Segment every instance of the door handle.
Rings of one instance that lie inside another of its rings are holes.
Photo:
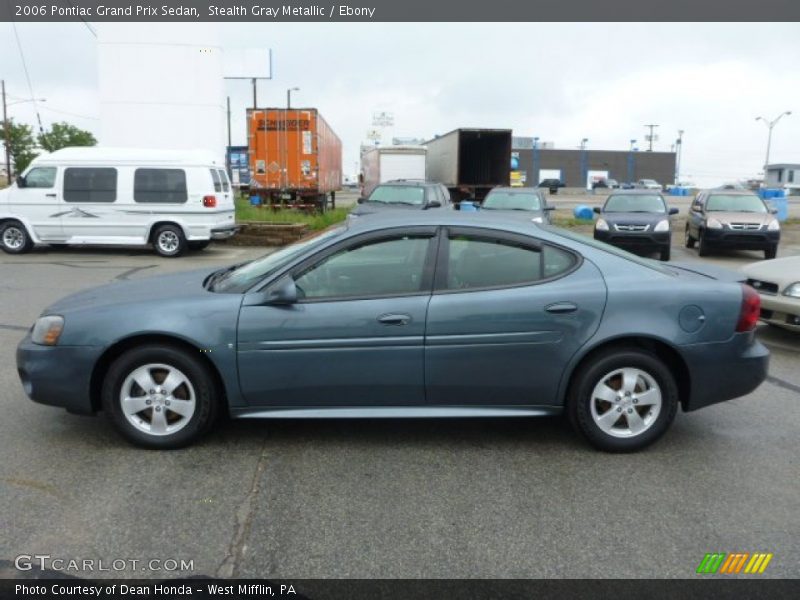
[[[384,325],[402,326],[408,324],[411,320],[411,316],[406,314],[384,314],[377,318],[378,322]]]
[[[56,194],[54,193],[47,193],[45,196],[49,198],[55,198],[56,196]]]
[[[569,302],[556,302],[545,307],[545,311],[555,314],[563,314],[575,312],[579,308],[576,304]]]

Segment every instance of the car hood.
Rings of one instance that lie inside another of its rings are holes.
[[[169,299],[194,297],[210,293],[203,288],[203,282],[215,269],[204,269],[144,278],[130,281],[120,281],[81,291],[62,298],[46,308],[42,314],[64,314],[75,310],[93,309],[104,306],[133,304],[141,302],[156,302]]]
[[[666,213],[647,213],[625,212],[603,212],[600,216],[609,223],[620,224],[644,225],[651,224],[655,224],[669,217]]]
[[[800,256],[792,256],[781,258],[756,262],[742,267],[741,271],[749,278],[776,283],[781,286],[800,281]]]
[[[722,211],[711,211],[706,214],[708,218],[714,218],[725,224],[734,223],[745,223],[765,225],[772,221],[775,217],[769,213],[728,212]]]

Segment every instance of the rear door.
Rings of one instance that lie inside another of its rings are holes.
[[[435,290],[428,310],[425,349],[425,372],[427,401],[429,405],[552,405],[558,403],[557,392],[564,366],[597,329],[605,305],[606,287],[600,272],[594,265],[568,249],[537,241],[533,238],[474,228],[452,228],[444,238],[437,265]]]

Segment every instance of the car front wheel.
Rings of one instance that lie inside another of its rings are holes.
[[[30,251],[34,245],[24,225],[15,221],[10,221],[0,225],[0,248],[7,253],[12,254],[21,254]]]
[[[674,377],[664,363],[656,356],[646,351],[634,348],[622,348],[605,352],[599,355],[583,368],[571,386],[568,402],[568,410],[573,425],[595,447],[606,452],[630,452],[639,450],[653,443],[665,433],[676,415],[678,404],[678,392]]]
[[[118,431],[131,442],[142,447],[157,449],[169,449],[183,447],[193,442],[208,430],[216,417],[218,402],[216,388],[207,368],[199,359],[180,349],[161,345],[146,345],[125,352],[111,366],[104,380],[101,393],[104,410]]]
[[[764,255],[767,260],[776,258],[777,252],[777,244],[773,244],[764,249]]]

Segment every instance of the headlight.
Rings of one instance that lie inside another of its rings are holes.
[[[800,298],[800,282],[795,282],[787,287],[784,291],[783,294],[786,296],[797,298]]]
[[[706,224],[708,228],[715,229],[720,229],[723,227],[722,223],[718,220],[714,218],[709,218]]]
[[[659,232],[668,231],[670,230],[670,225],[668,220],[667,219],[663,219],[657,223],[654,229],[655,232]]]
[[[604,231],[608,231],[609,227],[607,223],[604,219],[598,219],[596,223],[595,228],[598,230]]]
[[[775,231],[780,230],[780,225],[778,220],[773,219],[769,224],[768,223],[767,229],[771,231]]]
[[[537,216],[537,217],[532,218],[532,222],[536,223],[540,223],[540,224],[544,222],[542,217]]]
[[[32,342],[38,344],[52,346],[56,345],[63,330],[64,322],[63,317],[54,315],[41,317],[35,322],[31,336]]]

